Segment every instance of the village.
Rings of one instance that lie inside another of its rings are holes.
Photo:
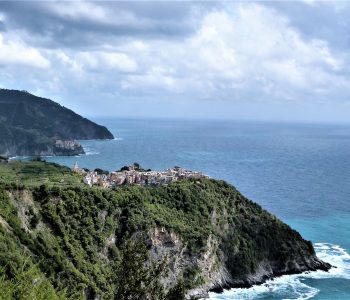
[[[92,171],[86,169],[80,168],[76,162],[72,170],[75,172],[84,176],[83,181],[86,184],[90,186],[96,185],[105,188],[111,188],[124,185],[158,186],[163,185],[182,180],[191,179],[208,178],[210,177],[200,172],[192,171],[177,167],[170,168],[164,171],[143,170],[137,163],[131,166],[125,166],[120,171],[110,172],[99,169]]]

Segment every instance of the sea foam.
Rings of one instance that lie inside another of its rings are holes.
[[[334,266],[329,272],[320,271],[312,272],[307,272],[296,275],[286,275],[270,280],[263,284],[254,286],[250,288],[240,288],[228,290],[221,294],[210,293],[210,299],[221,300],[239,300],[268,299],[285,299],[283,300],[295,299],[302,300],[311,299],[315,297],[319,291],[318,289],[307,285],[305,282],[306,279],[316,279],[337,278],[350,279],[350,256],[345,249],[338,245],[334,245],[329,243],[316,243],[314,246],[317,256],[322,260],[327,262]]]
[[[86,155],[96,155],[100,154],[100,152],[92,150],[88,148],[84,148],[85,154]]]

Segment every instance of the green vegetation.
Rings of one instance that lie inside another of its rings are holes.
[[[23,155],[69,155],[83,153],[83,148],[77,146],[73,149],[59,147],[55,147],[55,140],[62,140],[111,139],[114,137],[106,128],[80,116],[72,111],[48,99],[37,97],[27,92],[23,91],[0,89],[0,155],[12,156]]]
[[[57,292],[49,280],[45,276],[34,263],[34,259],[27,253],[23,249],[22,245],[16,237],[15,231],[21,232],[20,223],[16,213],[16,209],[9,202],[6,194],[1,189],[0,194],[0,210],[1,214],[0,219],[0,300],[6,300],[19,299],[24,300],[29,299],[44,300],[48,299],[59,300],[67,299],[64,291]],[[24,235],[20,233],[20,238]]]
[[[9,276],[7,275],[4,268],[0,268],[0,300],[11,300],[15,299],[24,300],[30,299],[41,300],[62,300],[67,299],[65,292],[60,291],[56,291],[48,279],[46,279],[40,271],[34,266],[28,266],[25,262],[24,265],[19,267],[15,275]]]
[[[95,172],[99,175],[103,175],[102,174],[108,175],[109,173],[109,171],[98,168],[97,168],[93,171]]]
[[[182,181],[168,186],[154,187],[125,186],[114,190],[86,186],[81,183],[82,178],[59,165],[39,161],[25,162],[0,162],[0,291],[3,284],[9,287],[5,299],[19,293],[26,293],[26,286],[36,278],[42,278],[33,298],[44,299],[47,294],[41,294],[44,290],[52,295],[51,299],[91,297],[98,295],[103,299],[182,299],[188,290],[204,283],[206,279],[202,277],[202,270],[196,265],[187,264],[176,273],[177,278],[167,285],[162,282],[170,268],[167,256],[159,261],[150,260],[150,250],[153,245],[149,237],[151,229],[162,228],[179,236],[184,246],[182,253],[188,257],[196,257],[208,249],[208,236],[214,236],[219,244],[217,257],[226,256],[225,265],[234,278],[244,280],[246,275],[254,272],[261,261],[272,261],[277,265],[284,266],[286,261],[297,258],[302,259],[315,255],[311,243],[303,240],[299,234],[254,203],[246,199],[233,187],[224,182],[206,179]]]
[[[149,259],[147,245],[145,242],[145,236],[140,236],[141,242],[137,242],[134,238],[126,242],[122,250],[123,256],[118,271],[117,277],[119,281],[116,293],[118,296],[118,300],[126,300],[130,299],[135,300],[139,300],[166,299],[164,292],[159,280],[166,274],[165,260],[155,264],[148,265],[144,263]]]
[[[67,167],[52,163],[49,164],[39,160],[34,161],[21,161],[13,160],[7,163],[0,160],[0,185],[10,186],[14,188],[37,187],[43,184],[46,184],[50,186],[56,185],[63,186],[83,186],[81,175],[74,173]]]
[[[120,167],[122,168],[118,171],[127,171],[131,169],[134,169],[135,171],[144,172],[148,172],[152,170],[150,169],[144,169],[139,163],[135,162],[134,162],[132,166],[126,166]]]

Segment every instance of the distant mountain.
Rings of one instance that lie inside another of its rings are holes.
[[[105,127],[97,124],[83,117],[51,100],[35,96],[25,91],[0,89],[0,155],[6,156],[29,155],[69,155],[84,154],[83,147],[75,140],[102,139],[114,139],[112,133]]]

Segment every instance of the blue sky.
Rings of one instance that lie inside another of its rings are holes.
[[[151,117],[274,120],[321,122],[348,122],[350,113],[350,3],[338,1],[226,1],[222,2],[210,1],[201,2],[177,1],[136,2],[104,1],[89,2],[83,1],[0,1],[0,87],[25,90],[41,96],[50,98],[86,116]]]

